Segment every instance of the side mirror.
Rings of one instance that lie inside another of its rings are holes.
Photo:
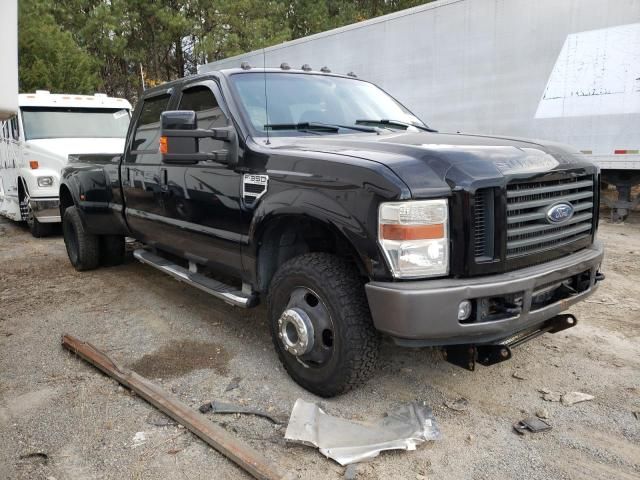
[[[197,130],[197,118],[194,111],[166,111],[161,113],[161,127],[162,135],[165,135],[164,131],[179,130]]]
[[[161,126],[160,151],[164,163],[185,164],[193,164],[203,161],[214,161],[233,165],[237,159],[236,134],[234,126],[221,128],[207,129],[198,129],[197,124],[197,118],[194,111],[166,111],[161,114]],[[211,138],[229,143],[229,148],[214,152],[201,153],[199,149],[199,142],[200,138]]]

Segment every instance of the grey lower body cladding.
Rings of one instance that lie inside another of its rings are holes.
[[[459,279],[440,279],[404,282],[371,282],[366,285],[366,292],[374,324],[378,330],[394,337],[398,343],[415,346],[426,346],[468,344],[484,344],[498,341],[542,324],[593,293],[597,285],[598,273],[604,252],[601,242],[596,242],[589,247],[562,258],[542,264],[498,275]],[[460,303],[469,299],[473,305],[473,313],[469,319],[462,321],[458,320],[458,310]]]

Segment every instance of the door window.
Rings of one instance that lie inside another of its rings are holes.
[[[136,124],[132,142],[126,158],[126,163],[161,163],[161,155],[159,151],[160,123],[160,116],[162,112],[166,110],[170,98],[169,94],[144,99],[141,112]]]
[[[228,125],[228,120],[220,107],[218,102],[214,94],[210,88],[206,86],[196,86],[184,90],[179,105],[179,110],[188,110],[196,112],[196,116],[199,128],[206,129],[225,127]],[[224,142],[208,138],[203,138],[199,140],[199,152],[206,153],[225,148]]]

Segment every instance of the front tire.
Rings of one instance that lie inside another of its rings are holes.
[[[33,237],[38,238],[46,237],[52,235],[54,228],[54,224],[43,223],[39,222],[34,216],[30,221],[27,222],[31,233]]]
[[[24,221],[26,222],[33,237],[38,238],[49,236],[53,233],[54,225],[42,223],[38,221],[33,212],[30,202],[30,197],[25,194],[22,198],[20,202],[21,215]]]
[[[345,260],[326,253],[310,253],[293,258],[280,267],[271,282],[268,300],[269,317],[273,342],[282,364],[292,378],[303,387],[313,393],[323,397],[330,397],[341,394],[364,383],[374,371],[379,351],[379,336],[373,326],[362,282],[355,267]]]
[[[63,216],[63,233],[66,249],[70,260],[75,269],[79,271],[91,270],[97,268],[100,262],[100,248],[99,237],[85,231],[80,215],[76,207],[73,206],[66,209]]]

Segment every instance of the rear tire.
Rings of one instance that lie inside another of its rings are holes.
[[[124,236],[116,235],[105,235],[99,237],[100,246],[101,262],[100,262],[102,266],[116,266],[122,264],[125,259],[125,240]]]
[[[76,207],[72,206],[67,208],[64,213],[63,220],[63,233],[66,249],[70,260],[75,269],[79,271],[91,270],[97,268],[100,262],[100,244],[98,235],[89,234],[85,230],[80,215]]]
[[[345,260],[327,253],[311,253],[296,257],[283,264],[273,277],[268,297],[268,308],[272,339],[281,362],[289,374],[299,385],[313,393],[323,397],[336,396],[364,383],[375,370],[379,347],[379,336],[373,326],[362,282],[355,267]],[[290,342],[305,341],[306,331],[295,333],[295,326],[284,313],[293,311],[302,313],[304,326],[311,324],[307,353],[301,355],[299,350],[304,349],[304,343],[292,346]]]

